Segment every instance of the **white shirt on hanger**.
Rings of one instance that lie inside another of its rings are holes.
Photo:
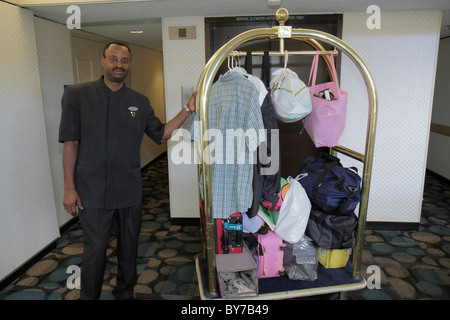
[[[232,71],[237,72],[241,74],[255,85],[259,93],[259,101],[260,107],[264,101],[265,97],[267,96],[268,92],[264,84],[261,79],[251,74],[248,74],[246,70],[244,68],[240,67],[235,67],[231,69],[228,71]]]

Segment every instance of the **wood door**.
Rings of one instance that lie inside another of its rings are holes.
[[[72,51],[75,83],[81,83],[96,80],[101,76],[102,72],[100,68],[100,61],[101,57],[98,52],[98,46],[96,41],[79,37],[72,36]]]

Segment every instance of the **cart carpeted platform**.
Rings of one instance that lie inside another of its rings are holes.
[[[290,280],[287,276],[283,276],[272,278],[259,279],[258,297],[280,299],[287,298],[311,296],[315,295],[356,290],[361,289],[365,287],[365,279],[361,276],[357,279],[353,279],[351,264],[349,263],[345,268],[327,269],[319,264],[317,269],[318,277],[315,281],[310,281]],[[206,260],[202,257],[197,257],[197,277],[201,279],[204,298],[209,299],[216,299],[221,296],[212,296],[209,292],[208,277]]]

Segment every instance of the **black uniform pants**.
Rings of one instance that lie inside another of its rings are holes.
[[[80,299],[84,300],[89,299],[99,299],[102,287],[103,280],[106,262],[106,253],[111,233],[111,229],[115,231],[117,238],[117,247],[118,269],[116,284],[113,293],[116,299],[125,299],[132,298],[134,286],[137,280],[136,264],[138,240],[141,224],[141,205],[122,209],[94,209],[86,208],[80,210],[79,217],[82,225],[84,244],[83,259],[81,271],[81,294]]]

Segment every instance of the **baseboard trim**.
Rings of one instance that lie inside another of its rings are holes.
[[[72,218],[64,224],[59,228],[60,230],[60,234],[64,233],[67,230],[79,221],[79,217],[77,216]]]
[[[442,176],[442,175],[435,172],[429,169],[426,169],[426,172],[431,175],[445,183],[450,184],[450,179],[449,179],[444,176]]]
[[[416,231],[419,229],[420,223],[404,222],[369,222],[370,221],[366,222],[366,230],[389,230],[408,231]]]
[[[200,218],[170,218],[171,223],[172,225],[189,226],[200,226]]]
[[[159,155],[152,160],[141,168],[141,172],[145,171],[146,169],[158,161],[162,158],[167,155],[167,151],[165,151]]]
[[[404,222],[386,222],[380,221],[382,222],[366,222],[366,230],[389,230],[410,231],[416,231],[420,228],[420,223]],[[171,223],[172,225],[189,226],[200,226],[200,218],[170,218]]]

